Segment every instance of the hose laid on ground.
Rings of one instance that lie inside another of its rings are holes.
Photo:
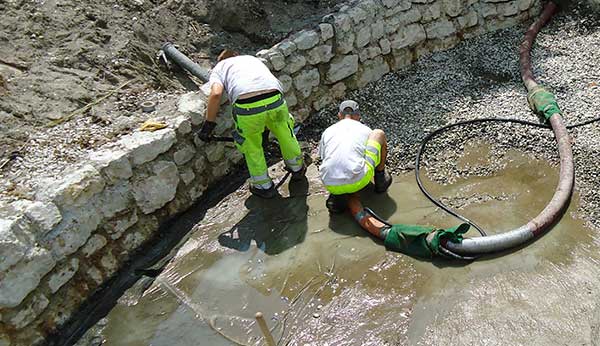
[[[209,70],[202,67],[194,62],[184,54],[177,50],[174,45],[170,42],[165,42],[161,48],[162,51],[167,58],[176,62],[179,66],[183,68],[206,83],[209,79]]]
[[[550,1],[545,7],[539,19],[530,26],[520,47],[520,62],[522,78],[528,92],[528,100],[533,111],[548,119],[557,139],[560,161],[560,171],[558,185],[551,200],[539,215],[523,226],[500,234],[471,238],[465,238],[460,242],[447,241],[443,247],[455,253],[463,255],[478,255],[506,250],[523,244],[538,236],[559,220],[570,201],[574,180],[574,174],[573,159],[569,136],[554,96],[537,84],[533,77],[530,60],[530,52],[533,42],[539,31],[550,19],[558,7]],[[446,129],[466,123],[489,121],[484,118],[470,121],[454,124],[438,130],[428,136],[427,140]],[[494,121],[500,121],[520,123],[543,127],[543,125],[519,120],[507,119],[494,119]],[[451,212],[452,215],[456,216],[472,225],[482,232],[481,228],[469,220],[463,217],[459,217],[457,213]],[[421,153],[417,156],[416,175],[421,188],[418,166]],[[424,148],[426,141],[424,141],[420,150]],[[432,197],[427,193],[425,194],[433,201]]]

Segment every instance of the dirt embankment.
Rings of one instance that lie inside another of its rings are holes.
[[[0,24],[0,163],[11,157],[16,157],[0,171],[0,175],[8,183],[0,185],[0,196],[15,189],[25,191],[16,197],[27,196],[28,184],[21,176],[24,171],[36,175],[57,174],[56,168],[74,164],[87,152],[134,128],[148,116],[139,113],[139,103],[144,100],[176,94],[184,90],[195,90],[198,83],[182,73],[170,70],[160,63],[156,55],[164,41],[173,41],[184,52],[201,65],[210,66],[221,49],[228,46],[250,54],[272,45],[291,33],[331,12],[342,0],[283,1],[273,0],[147,0],[67,1],[51,0],[39,1],[10,0],[0,2]],[[47,125],[61,122],[52,128]]]

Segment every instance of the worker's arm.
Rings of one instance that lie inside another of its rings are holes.
[[[206,113],[206,118],[199,132],[198,131],[198,136],[201,140],[206,142],[210,140],[213,131],[216,126],[216,120],[224,88],[221,83],[213,83],[211,86],[211,91],[208,100],[207,108]]]

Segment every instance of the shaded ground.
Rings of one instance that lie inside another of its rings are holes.
[[[16,158],[0,171],[0,201],[29,197],[35,184],[34,177],[59,174],[66,166],[75,164],[88,152],[129,132],[149,117],[160,118],[162,110],[172,107],[180,92],[197,89],[197,84],[182,73],[170,71],[160,64],[155,55],[165,41],[171,41],[201,65],[210,66],[221,49],[227,46],[252,54],[281,40],[287,35],[319,19],[342,0],[285,1],[267,0],[175,0],[153,1],[146,0],[106,1],[34,1],[13,0],[0,2],[0,132],[0,163],[11,156]],[[158,111],[150,115],[141,113],[139,104],[147,99],[159,103]],[[50,126],[63,120],[62,125]]]

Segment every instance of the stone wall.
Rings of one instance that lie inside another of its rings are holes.
[[[93,154],[77,168],[47,182],[45,190],[37,192],[36,199],[19,201],[0,209],[0,346],[30,345],[42,342],[45,336],[64,323],[89,295],[119,269],[133,251],[156,234],[159,225],[191,206],[212,182],[224,176],[242,157],[234,148],[222,143],[203,143],[194,138],[193,132],[202,121],[205,107],[205,95],[191,93],[183,96],[176,111],[168,121],[169,127],[155,132],[135,132]],[[454,46],[462,39],[516,24],[529,18],[540,11],[538,0],[497,1],[492,0],[363,0],[349,4],[336,13],[325,17],[315,29],[300,32],[270,49],[258,53],[282,81],[290,108],[301,122],[311,113],[343,97],[346,91],[359,88],[393,70],[401,69],[425,54]],[[233,124],[230,117],[221,115],[216,135],[229,132]],[[223,113],[230,113],[229,107],[224,107]]]
[[[426,54],[453,47],[463,39],[515,25],[535,16],[540,12],[540,0],[359,0],[350,2],[336,13],[325,16],[315,29],[301,31],[271,48],[257,53],[278,77],[284,86],[287,101],[298,121],[302,121],[314,111],[319,110],[342,98],[347,91],[356,89],[379,79],[388,72],[402,69]]]

